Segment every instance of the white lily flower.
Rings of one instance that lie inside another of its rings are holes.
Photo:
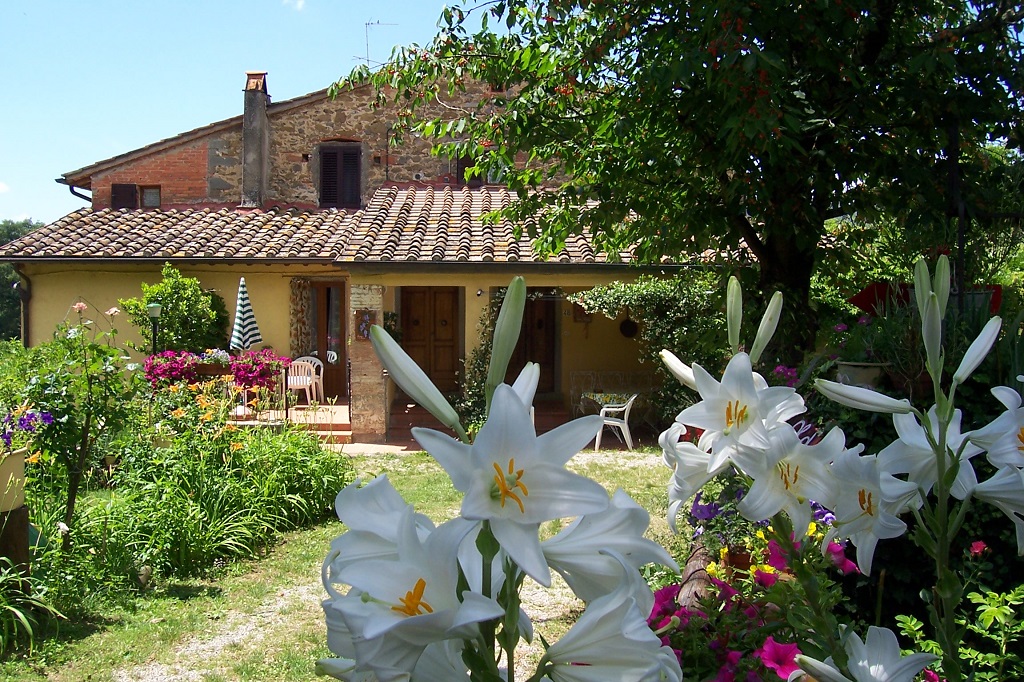
[[[374,350],[387,369],[391,377],[410,398],[429,412],[445,426],[453,429],[461,436],[465,434],[457,413],[435,385],[417,364],[383,328],[378,325],[373,325],[370,330],[370,339]]]
[[[348,628],[355,636],[354,640],[361,669],[370,668],[379,676],[382,669],[410,672],[426,646],[432,643],[463,635],[479,622],[500,617],[505,611],[495,601],[469,591],[457,593],[459,576],[457,554],[458,546],[474,525],[462,519],[455,519],[440,526],[424,540],[420,539],[411,509],[404,515],[399,528],[399,560],[368,560],[346,566],[338,578],[360,592],[356,598],[336,599],[332,606],[340,612]],[[374,657],[368,658],[360,649],[361,640],[373,647]]]
[[[541,543],[544,555],[550,567],[559,573],[577,596],[585,602],[589,602],[613,590],[621,580],[622,570],[616,558],[602,553],[602,549],[614,549],[636,571],[650,562],[669,567],[678,572],[677,564],[662,546],[644,537],[650,521],[649,513],[620,488],[613,494],[610,507],[602,512],[580,516],[555,536]]]
[[[609,552],[620,563],[620,578],[614,591],[590,602],[578,620],[563,637],[549,647],[541,662],[552,682],[606,682],[610,680],[633,680],[682,682],[682,672],[672,650],[664,646],[647,624],[646,619],[653,604],[653,594],[635,569],[614,552]],[[649,597],[638,602],[637,594],[646,592]]]
[[[447,640],[427,646],[417,663],[410,679],[419,682],[452,682],[456,680],[468,678],[469,674],[466,666],[462,659],[462,652],[464,645],[463,640]]]
[[[814,383],[815,387],[822,395],[835,402],[856,409],[873,412],[896,414],[906,414],[912,411],[912,406],[908,399],[896,399],[870,389],[817,378]]]
[[[898,537],[906,532],[906,524],[897,517],[918,494],[918,487],[913,483],[901,480],[882,470],[877,455],[859,456],[862,445],[855,449],[845,450],[836,457],[832,465],[832,474],[835,479],[842,482],[833,511],[836,518],[822,544],[823,554],[832,538],[839,536],[847,538],[857,547],[857,563],[863,575],[870,575],[874,551],[878,540]]]
[[[315,664],[315,674],[319,676],[327,676],[347,682],[371,682],[375,679],[371,672],[356,672],[356,664],[354,660],[343,658],[327,658],[319,659]]]
[[[694,378],[702,401],[684,409],[677,417],[677,421],[685,425],[704,429],[697,447],[712,454],[708,469],[715,470],[728,461],[737,444],[742,444],[757,448],[768,448],[768,429],[803,412],[805,408],[802,397],[789,387],[768,387],[762,378],[752,371],[750,357],[745,353],[738,353],[729,361],[720,383],[712,377],[698,364],[693,365]]]
[[[790,681],[799,680],[805,673],[819,682],[911,682],[920,671],[940,657],[931,654],[919,653],[902,656],[898,641],[893,631],[870,625],[865,642],[853,631],[844,632],[845,648],[849,656],[848,667],[852,678],[844,676],[835,665],[831,657],[822,662],[804,655],[796,655],[796,662],[804,672],[796,671],[789,676]]]
[[[674,472],[669,484],[668,493],[669,502],[668,513],[668,522],[673,532],[677,532],[676,521],[679,510],[684,503],[694,496],[703,485],[731,466],[727,460],[714,469],[709,469],[711,454],[688,442],[680,442],[679,438],[687,429],[676,421],[671,427],[660,435],[659,442],[663,450],[663,457],[666,464],[672,468]]]
[[[1013,466],[1003,466],[991,478],[977,485],[974,490],[975,497],[995,506],[1008,516],[1015,526],[1018,549],[1018,554],[1024,556],[1024,471]]]
[[[879,463],[883,470],[894,474],[907,473],[909,480],[918,486],[926,496],[938,480],[938,461],[925,432],[925,428],[914,415],[893,415],[893,422],[899,438],[878,452]],[[970,459],[982,451],[976,446],[968,442],[963,451],[953,491],[970,489],[970,479],[974,475]],[[967,439],[968,434],[961,434],[960,426],[962,416],[960,410],[955,410],[947,427],[946,442],[949,451],[956,452]],[[938,441],[939,423],[936,405],[926,413],[927,427],[933,439]],[[941,455],[945,458],[945,470],[952,466],[952,459],[947,451]]]
[[[596,482],[565,469],[564,464],[595,436],[602,423],[601,416],[592,415],[572,421],[537,437],[527,410],[510,386],[502,384],[495,389],[490,416],[472,445],[461,443],[440,432],[419,428],[413,429],[413,435],[423,448],[433,456],[449,475],[455,488],[465,494],[462,505],[462,516],[470,520],[488,520],[495,538],[518,566],[540,584],[550,586],[550,575],[537,534],[539,524],[548,520],[603,511],[609,504],[607,492]]]
[[[412,513],[418,533],[424,539],[434,528],[433,522],[424,515],[408,511],[407,504],[385,476],[381,475],[363,487],[360,478],[342,489],[336,497],[335,506],[338,517],[350,530],[332,540],[330,552],[323,563],[322,578],[325,588],[333,595],[332,583],[337,582],[337,576],[346,565],[368,559],[398,559],[398,530],[403,514]]]
[[[783,509],[792,520],[794,531],[801,536],[806,535],[812,516],[811,499],[831,509],[836,493],[837,483],[830,474],[829,465],[845,448],[845,437],[841,429],[833,428],[817,445],[804,445],[794,429],[789,423],[781,423],[769,432],[769,446],[765,449],[751,449],[739,444],[733,456],[734,463],[753,480],[751,488],[739,503],[738,510],[745,518],[754,521],[767,520]]]
[[[691,367],[682,362],[679,358],[670,351],[666,349],[662,349],[659,354],[666,367],[670,372],[680,383],[689,388],[696,390],[696,384]]]
[[[1000,317],[994,316],[988,322],[968,349],[953,377],[952,381],[957,384],[962,384],[981,363],[988,354],[998,337],[1002,321]]]
[[[1024,467],[1024,412],[1021,397],[1014,389],[1005,386],[991,387],[991,392],[1007,409],[990,423],[968,435],[971,442],[985,449],[988,460],[997,468],[1005,466]]]

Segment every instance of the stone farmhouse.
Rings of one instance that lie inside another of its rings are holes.
[[[514,372],[528,359],[542,364],[539,397],[571,404],[571,377],[582,371],[613,370],[629,373],[651,368],[639,366],[634,323],[588,316],[565,300],[565,294],[640,274],[630,255],[596,253],[585,235],[570,240],[562,252],[546,260],[535,256],[529,238],[517,236],[508,220],[487,225],[480,217],[511,202],[507,188],[481,180],[466,182],[464,170],[472,161],[431,156],[429,141],[410,137],[399,147],[391,144],[389,111],[371,108],[372,87],[354,87],[331,99],[325,90],[272,104],[265,72],[246,75],[243,113],[63,174],[58,180],[89,205],[0,248],[0,260],[14,263],[22,282],[24,339],[28,346],[46,340],[77,300],[101,312],[124,298],[140,296],[142,282],[157,283],[166,262],[223,296],[232,311],[240,277],[244,277],[265,345],[292,357],[313,354],[325,360],[324,380],[327,398],[349,402],[353,435],[361,439],[384,439],[394,391],[365,336],[369,323],[392,323],[404,347],[443,391],[455,391],[463,360],[479,340],[478,324],[494,292],[522,274],[531,292]]]

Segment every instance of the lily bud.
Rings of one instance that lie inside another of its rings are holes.
[[[783,302],[783,296],[781,292],[775,292],[770,301],[763,316],[749,355],[752,363],[758,363],[761,354],[776,331],[781,314]]]
[[[995,315],[989,321],[968,349],[952,379],[954,383],[961,384],[967,379],[986,357],[997,339],[1001,328],[1001,318]]]
[[[942,254],[938,259],[935,272],[933,276],[932,290],[936,295],[938,299],[940,315],[940,319],[944,319],[947,307],[950,290],[950,269],[948,257]]]
[[[941,328],[942,318],[937,295],[931,292],[926,299],[925,307],[921,309],[922,319],[922,335],[925,348],[927,365],[933,377],[942,372],[942,358],[941,354],[942,338],[942,332]]]
[[[490,360],[485,387],[486,400],[488,411],[493,393],[496,387],[504,381],[508,366],[520,335],[522,320],[525,308],[526,292],[525,280],[521,276],[517,276],[511,282],[506,291],[495,326]]]
[[[909,414],[913,409],[908,399],[897,399],[866,388],[838,383],[818,378],[814,383],[817,390],[823,395],[833,401],[846,406],[867,411],[894,414]]]
[[[927,263],[923,257],[915,263],[914,276],[915,290],[914,290],[916,302],[919,313],[923,316],[928,295],[932,292]]]
[[[729,281],[727,291],[727,318],[728,340],[731,351],[734,354],[738,352],[740,344],[739,339],[742,320],[742,293],[739,281],[734,275]]]
[[[682,384],[694,390],[697,389],[692,369],[670,351],[664,348],[659,354],[663,362],[672,375]]]
[[[380,325],[373,325],[370,330],[370,338],[372,346],[396,383],[411,399],[424,408],[446,426],[455,430],[461,435],[464,431],[456,412],[439,390],[416,363]]]

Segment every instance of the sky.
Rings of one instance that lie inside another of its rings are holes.
[[[271,101],[278,102],[323,89],[369,58],[372,66],[387,59],[395,45],[425,44],[435,35],[444,0],[55,0],[0,0],[0,220],[34,220],[49,223],[88,204],[54,180],[63,174],[208,124],[242,114],[245,71],[266,71]]]

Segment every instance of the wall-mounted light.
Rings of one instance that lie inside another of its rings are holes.
[[[476,293],[477,297],[481,297],[484,293],[484,290],[482,289],[478,289]]]

